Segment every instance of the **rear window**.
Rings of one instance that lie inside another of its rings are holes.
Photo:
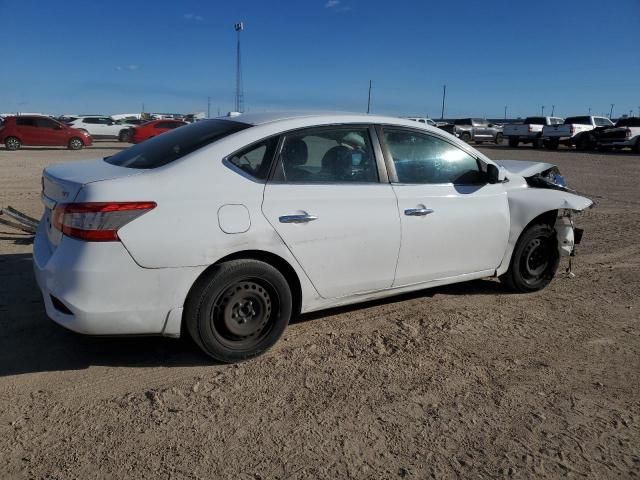
[[[579,117],[570,117],[565,119],[564,123],[565,125],[572,124],[588,125],[592,125],[591,118],[592,117],[586,116],[581,116]]]
[[[170,131],[131,147],[105,159],[107,163],[124,167],[143,169],[153,169],[173,162],[205,146],[215,142],[227,136],[250,127],[250,125],[238,122],[225,120],[205,120]]]
[[[454,125],[471,125],[472,123],[471,119],[456,119],[458,120],[454,120]]]
[[[524,121],[523,123],[525,124],[542,125],[546,125],[546,121],[545,117],[527,117]]]

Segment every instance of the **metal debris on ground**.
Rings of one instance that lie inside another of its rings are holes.
[[[10,206],[0,209],[0,224],[1,224],[20,231],[31,234],[35,234],[39,222],[38,220],[19,211]],[[11,219],[1,218],[4,216],[8,217]]]

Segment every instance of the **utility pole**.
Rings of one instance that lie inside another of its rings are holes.
[[[544,110],[545,106],[543,105],[542,104],[541,111],[541,116],[544,116]]]
[[[243,21],[238,23],[234,24],[234,29],[237,33],[236,77],[236,88],[235,103],[234,107],[236,112],[243,112],[244,108],[243,103],[243,88],[242,84],[241,63],[240,32],[244,30]]]
[[[610,111],[609,115],[609,119],[613,118],[612,117],[613,110],[615,103],[614,105],[612,102]]]
[[[142,106],[142,108],[141,113],[145,113],[145,106],[143,101]]]
[[[591,114],[592,109],[590,106],[588,109],[589,117]]]
[[[371,96],[372,82],[370,79],[369,86],[368,95],[367,114],[371,113],[370,112]]]
[[[211,98],[209,95],[207,98],[207,118],[210,118],[210,110]]]
[[[218,116],[219,118],[221,114],[220,113],[220,109],[219,105],[217,110],[218,114]]]
[[[441,113],[441,120],[445,119],[444,118],[445,108],[446,90],[446,85],[447,84],[443,85],[442,108]]]
[[[505,106],[504,109],[504,118],[506,121],[507,117],[507,106]]]
[[[552,110],[551,114],[552,118],[554,116],[555,106],[556,105],[552,105]]]

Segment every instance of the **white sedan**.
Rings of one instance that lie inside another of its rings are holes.
[[[50,318],[75,332],[98,335],[158,334],[177,338],[184,327],[207,354],[222,362],[234,362],[257,356],[276,343],[292,317],[309,312],[451,283],[497,276],[513,291],[530,292],[545,288],[557,271],[560,256],[573,254],[582,232],[574,228],[571,213],[592,206],[592,201],[569,191],[555,166],[543,163],[492,160],[442,130],[405,119],[352,114],[255,114],[197,122],[102,159],[51,166],[44,170],[42,198],[46,208],[34,243],[35,274]]]

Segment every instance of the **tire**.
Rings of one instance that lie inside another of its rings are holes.
[[[554,139],[549,139],[546,143],[546,148],[550,150],[557,150],[559,146],[559,141]]]
[[[16,137],[11,136],[13,137],[7,137],[4,142],[7,150],[14,151],[20,149],[22,145],[22,142]]]
[[[253,358],[265,352],[276,343],[288,325],[293,313],[293,300],[291,290],[285,277],[275,267],[255,259],[229,261],[216,266],[211,273],[198,281],[190,293],[186,303],[184,320],[189,334],[205,353],[216,360],[225,363],[233,363]]]
[[[508,139],[508,143],[509,147],[515,148],[518,147],[519,143],[519,139],[515,137],[509,137]]]
[[[495,137],[494,142],[494,143],[498,145],[502,144],[503,138],[503,134],[498,132]]]
[[[467,143],[470,143],[471,141],[471,136],[469,132],[464,132],[460,134],[460,139]]]
[[[576,149],[582,151],[587,151],[592,150],[592,145],[588,135],[586,134],[582,134],[575,140]]]
[[[634,146],[632,147],[632,151],[636,153],[640,153],[640,136],[636,141]]]
[[[543,145],[543,141],[541,137],[536,137],[532,142],[532,147],[537,149],[542,147]]]
[[[76,137],[74,137],[69,140],[68,145],[68,149],[73,150],[81,150],[84,146],[83,142],[80,138]]]
[[[124,129],[119,132],[118,140],[121,142],[130,142],[131,136],[131,131],[128,129]]]
[[[520,237],[514,249],[508,271],[500,277],[500,281],[513,291],[524,293],[538,291],[546,287],[554,277],[559,265],[559,255],[555,230],[547,224],[535,224],[526,228]]]

